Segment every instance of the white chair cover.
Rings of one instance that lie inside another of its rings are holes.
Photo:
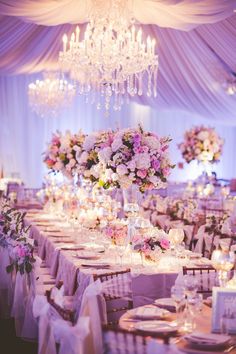
[[[11,309],[13,298],[14,284],[12,280],[13,280],[12,274],[7,273],[6,268],[10,263],[9,253],[8,252],[7,248],[4,248],[0,247],[0,318],[10,318],[11,314]]]
[[[56,348],[56,344],[52,326],[51,322],[53,318],[58,319],[59,317],[56,312],[54,312],[50,305],[49,305],[45,296],[40,295],[36,295],[33,304],[33,313],[34,317],[39,319],[38,328],[39,333],[38,340],[38,354],[57,354]]]
[[[80,317],[77,322],[75,326],[72,326],[71,323],[61,319],[58,319],[52,322],[53,330],[55,339],[57,343],[60,343],[59,352],[58,354],[85,354],[85,340],[89,332],[89,325],[90,319],[87,317]]]
[[[82,301],[80,312],[80,316],[78,317],[85,316],[91,318],[90,325],[90,331],[89,335],[86,339],[86,345],[85,354],[103,354],[102,330],[101,325],[103,323],[107,323],[106,304],[102,294],[103,290],[102,284],[100,280],[98,280],[95,282],[90,284],[86,289],[83,296]]]
[[[16,277],[15,285],[14,294],[13,304],[11,314],[13,318],[14,316],[15,324],[16,336],[21,336],[21,333],[24,321],[26,307],[27,299],[29,292],[29,275],[25,273],[24,274],[20,274],[20,272],[17,272]]]

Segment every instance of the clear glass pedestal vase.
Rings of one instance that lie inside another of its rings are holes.
[[[127,217],[127,248],[126,252],[131,254],[130,255],[130,261],[132,265],[133,259],[132,255],[133,251],[133,238],[136,232],[135,226],[137,217],[139,213],[140,192],[138,186],[134,184],[127,188],[128,189],[123,189],[123,203],[124,213]]]

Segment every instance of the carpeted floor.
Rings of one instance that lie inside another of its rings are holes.
[[[2,320],[1,318],[0,323],[0,347],[1,345],[0,353],[3,354],[37,354],[37,343],[33,343],[25,341],[22,340],[15,335],[14,321],[13,319],[7,320]]]

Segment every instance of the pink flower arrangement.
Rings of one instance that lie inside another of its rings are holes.
[[[115,245],[118,239],[125,239],[127,236],[127,226],[118,224],[111,224],[113,225],[108,225],[104,230],[106,237],[110,238]]]
[[[124,189],[128,188],[133,184],[138,185],[140,191],[143,192],[147,190],[163,187],[170,173],[171,168],[175,167],[170,162],[168,154],[168,150],[170,139],[165,137],[159,138],[155,133],[146,132],[140,127],[137,129],[130,128],[119,131],[114,135],[110,150],[110,158],[105,163],[106,167],[103,181],[109,185]]]
[[[224,145],[224,140],[219,137],[214,128],[207,127],[201,126],[197,126],[185,132],[184,137],[184,141],[178,145],[183,157],[187,163],[189,163],[194,160],[196,160],[199,162],[205,162],[214,163],[219,161],[222,153],[223,143]]]
[[[134,249],[135,249],[147,256],[151,258],[153,253],[158,250],[162,252],[163,253],[167,251],[170,247],[170,242],[166,234],[166,237],[163,232],[159,234],[161,235],[159,236],[146,236],[136,235],[133,239]]]
[[[80,132],[77,134],[72,134],[68,131],[63,135],[59,132],[53,135],[51,142],[49,143],[47,151],[44,153],[45,155],[44,161],[49,169],[55,172],[61,172],[70,179],[78,172],[78,161],[82,152],[82,147],[85,137],[85,135]]]

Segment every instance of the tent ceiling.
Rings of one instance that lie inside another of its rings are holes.
[[[156,99],[144,96],[138,99],[141,103],[150,105],[158,109],[171,107],[199,113],[206,118],[219,120],[236,126],[236,98],[225,93],[221,85],[231,73],[236,71],[236,16],[233,12],[236,7],[235,0],[141,0],[130,0],[129,5],[137,21],[143,23],[144,34],[157,37],[160,66],[158,84],[158,95]],[[57,69],[58,52],[61,48],[61,39],[63,34],[73,32],[74,24],[86,22],[90,0],[39,0],[0,0],[0,75],[26,74],[46,70]]]

